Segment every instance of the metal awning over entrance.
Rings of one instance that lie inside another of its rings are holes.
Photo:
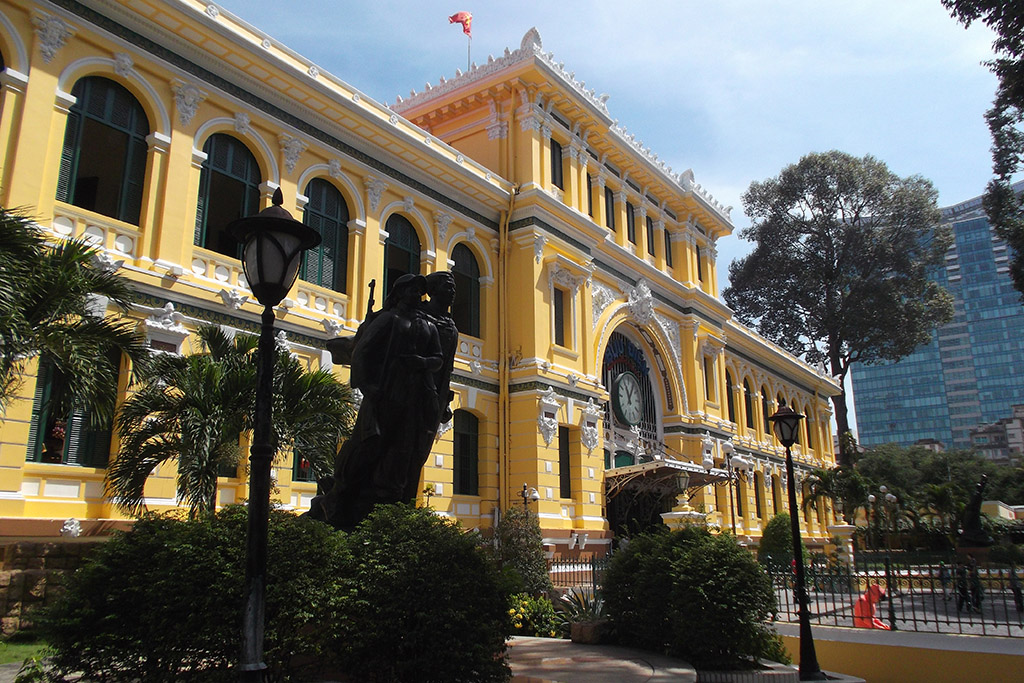
[[[729,475],[725,470],[717,469],[707,470],[695,463],[666,458],[634,465],[613,468],[605,471],[605,480],[606,502],[626,491],[636,494],[655,491],[664,492],[674,488],[677,494],[682,493],[684,489],[691,494],[705,486],[729,480]]]
[[[605,473],[605,494],[606,516],[615,535],[633,535],[663,523],[661,515],[672,510],[677,503],[678,496],[683,493],[690,497],[703,487],[728,480],[729,474],[724,470],[717,469],[707,470],[695,463],[668,458],[657,458],[647,462],[608,469]]]

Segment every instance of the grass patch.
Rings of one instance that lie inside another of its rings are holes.
[[[0,665],[12,663],[21,663],[27,658],[42,653],[48,645],[44,640],[12,640],[10,641],[0,641]]]

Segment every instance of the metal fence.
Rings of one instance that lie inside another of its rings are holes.
[[[1024,637],[1024,601],[1021,589],[1021,571],[1005,567],[947,564],[909,565],[884,559],[856,568],[809,566],[806,578],[811,624],[901,630],[923,632]],[[781,568],[770,572],[778,603],[778,620],[797,622],[798,608],[793,589],[794,578],[792,570]]]
[[[603,577],[609,563],[608,559],[604,558],[578,559],[564,559],[555,557],[548,561],[548,572],[554,586],[558,589],[567,589],[580,587],[595,589],[600,588]]]

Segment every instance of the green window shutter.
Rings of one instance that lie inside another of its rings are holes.
[[[198,193],[194,234],[194,244],[201,247],[205,247],[205,208],[209,192],[210,178],[210,172],[205,162],[201,169],[201,174]]]
[[[85,411],[75,407],[71,413],[67,428],[67,437],[65,442],[63,462],[69,464],[82,465],[85,454],[82,446],[86,436],[87,422]]]
[[[479,451],[479,421],[474,415],[462,410],[456,410],[453,417],[453,452],[454,456],[453,479],[453,492],[457,495],[479,495],[479,476],[478,471]]]
[[[71,203],[73,199],[71,190],[73,186],[72,179],[76,172],[78,149],[78,142],[82,125],[81,116],[75,109],[68,114],[61,154],[61,160],[57,186],[56,198],[60,201]]]
[[[38,369],[36,386],[31,417],[26,460],[36,462],[41,460],[43,438],[42,434],[48,419],[50,396],[52,392],[53,365],[41,361]]]
[[[140,220],[147,160],[148,146],[144,138],[131,138],[129,141],[126,167],[120,205],[119,219],[137,226]]]
[[[558,426],[558,433],[559,465],[559,485],[561,498],[572,498],[572,476],[571,469],[570,436],[569,428],[564,426]]]

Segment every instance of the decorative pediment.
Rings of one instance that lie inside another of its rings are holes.
[[[639,325],[645,326],[653,319],[654,313],[654,300],[653,295],[648,285],[644,279],[640,279],[635,286],[629,289],[624,289],[623,292],[627,299],[627,306],[631,319]]]

